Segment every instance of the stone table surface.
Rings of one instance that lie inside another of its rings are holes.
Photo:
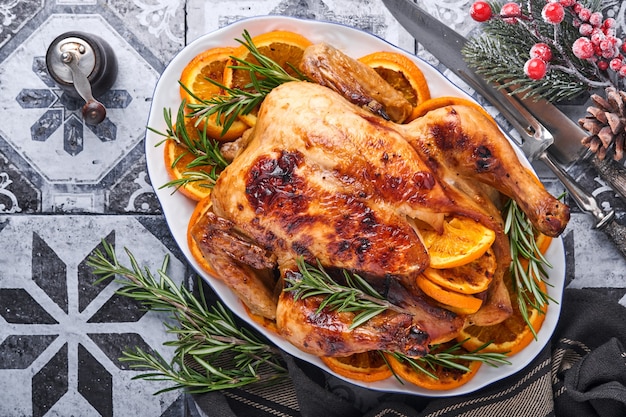
[[[118,249],[129,247],[141,264],[159,266],[165,255],[171,255],[170,275],[180,282],[194,281],[194,273],[171,236],[147,173],[144,149],[145,128],[154,88],[161,72],[180,49],[200,36],[244,17],[275,14],[338,22],[375,34],[437,66],[439,62],[414,42],[377,0],[0,0],[0,247],[0,416],[199,416],[191,396],[178,391],[152,395],[168,384],[131,379],[138,373],[118,360],[125,346],[138,346],[172,355],[162,344],[170,339],[158,313],[144,311],[131,301],[115,294],[115,283],[94,284],[95,277],[85,262],[104,238]],[[113,47],[119,63],[119,74],[111,90],[100,98],[108,109],[107,120],[95,128],[84,123],[80,113],[81,101],[64,95],[46,72],[45,55],[47,47],[58,34],[75,30],[99,35]],[[574,214],[563,236],[566,255],[567,287],[595,289],[610,299],[626,305],[626,262],[601,231],[592,230],[592,219],[568,200]],[[475,28],[467,17],[468,0],[423,1],[424,8],[465,35]],[[625,204],[585,165],[572,168],[585,186],[592,189],[605,208],[616,208],[621,222]],[[553,194],[560,194],[564,188],[542,165],[535,166],[542,180]],[[468,92],[473,92],[457,80],[453,80]],[[615,15],[621,26],[625,17]]]

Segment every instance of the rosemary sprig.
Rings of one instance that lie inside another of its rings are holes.
[[[207,136],[206,128],[201,129],[194,126],[195,132],[189,131],[189,127],[185,122],[185,111],[186,102],[183,100],[178,110],[175,123],[173,123],[172,115],[170,109],[163,109],[164,119],[166,126],[166,132],[161,132],[149,127],[147,128],[166,139],[154,145],[159,146],[166,140],[174,140],[186,149],[186,153],[181,154],[172,164],[175,164],[183,157],[189,154],[195,158],[186,165],[187,171],[183,172],[181,178],[174,179],[160,186],[160,188],[174,187],[175,191],[184,186],[192,182],[203,181],[210,187],[215,184],[220,172],[229,164],[221,153],[219,146],[219,142]],[[196,169],[200,167],[204,168],[202,170]]]
[[[297,76],[292,76],[280,65],[270,58],[262,54],[253,42],[248,30],[244,30],[242,35],[243,40],[237,39],[235,40],[247,48],[252,56],[258,63],[246,61],[234,56],[231,57],[239,64],[230,66],[233,70],[243,70],[249,73],[251,82],[242,88],[231,88],[209,78],[206,79],[223,90],[225,94],[212,97],[204,100],[194,95],[186,86],[182,86],[198,103],[187,105],[191,112],[188,116],[200,119],[216,114],[216,124],[223,123],[223,131],[227,131],[238,116],[248,114],[258,106],[272,90],[282,84],[293,81],[306,81],[307,77],[293,66],[291,66]]]
[[[507,202],[505,209],[505,231],[508,235],[511,243],[510,247],[512,259],[510,270],[513,278],[514,288],[517,292],[519,309],[524,319],[536,338],[536,334],[529,320],[529,307],[539,311],[543,314],[542,308],[553,299],[539,286],[539,282],[544,282],[547,286],[551,285],[546,281],[550,277],[545,269],[553,267],[540,251],[535,240],[536,231],[526,216],[513,199]],[[528,263],[525,267],[523,259]]]
[[[149,310],[168,313],[177,325],[165,324],[169,332],[178,337],[163,344],[175,348],[174,358],[169,363],[157,352],[147,352],[139,348],[124,351],[121,361],[129,363],[131,368],[146,372],[133,378],[154,381],[169,381],[175,384],[155,394],[183,388],[192,393],[200,393],[233,388],[255,383],[269,383],[287,377],[287,372],[281,360],[280,351],[262,340],[255,333],[237,325],[231,313],[219,303],[209,309],[201,291],[199,299],[183,286],[177,286],[167,274],[168,259],[167,255],[155,276],[147,269],[142,269],[130,251],[125,249],[131,267],[121,265],[112,246],[103,240],[103,251],[97,251],[88,259],[88,265],[99,278],[98,282],[114,277],[122,287],[118,290],[119,294],[141,302]],[[345,305],[349,312],[353,308],[359,309],[359,297],[374,304],[379,302],[387,308],[393,308],[361,277],[344,273],[352,288],[338,285],[322,268],[314,268],[299,260],[299,267],[308,278],[291,282],[300,288],[291,290],[298,291],[300,297],[313,296],[319,286],[321,295],[338,288],[355,294],[354,305],[351,301]],[[415,370],[437,378],[431,371],[437,366],[469,371],[462,361],[479,361],[495,367],[510,363],[504,354],[490,353],[481,353],[482,347],[471,353],[461,349],[461,342],[441,350],[437,345],[430,347],[435,351],[420,358],[412,358],[396,353],[390,353],[400,360],[408,361]],[[328,304],[340,306],[345,304],[329,300]],[[303,285],[303,281],[320,285]]]
[[[400,308],[392,304],[381,295],[364,279],[356,274],[352,274],[345,270],[341,270],[346,284],[340,284],[318,263],[317,267],[307,264],[301,257],[296,260],[300,275],[293,274],[285,278],[285,291],[293,291],[295,300],[316,296],[324,297],[318,308],[318,313],[325,308],[340,312],[352,312],[356,313],[351,324],[350,329],[356,328],[372,318],[390,309],[403,312]]]
[[[434,372],[437,367],[456,369],[465,372],[469,372],[470,368],[461,362],[468,361],[477,361],[493,367],[498,367],[502,365],[510,365],[507,355],[503,353],[496,353],[480,352],[490,343],[488,343],[473,351],[469,352],[462,348],[463,341],[444,348],[439,345],[434,345],[430,347],[430,352],[423,357],[413,358],[397,352],[389,353],[395,357],[398,361],[407,363],[417,372],[421,372],[435,379],[439,379]]]
[[[157,353],[149,353],[137,348],[133,351],[126,351],[120,360],[130,362],[132,368],[150,372],[138,375],[135,379],[172,381],[174,385],[159,392],[185,388],[194,393],[199,393],[238,387],[254,383],[268,383],[287,376],[287,371],[281,361],[278,349],[266,343],[255,334],[245,328],[237,326],[232,315],[219,303],[209,309],[201,291],[199,299],[183,286],[177,286],[167,274],[168,257],[166,256],[156,276],[140,267],[131,252],[126,249],[131,267],[120,265],[113,246],[103,241],[104,252],[98,250],[88,259],[88,264],[99,277],[99,281],[114,277],[122,286],[117,293],[141,302],[148,309],[167,313],[178,325],[165,324],[169,333],[175,334],[177,338],[164,344],[175,348],[174,358],[169,363]]]

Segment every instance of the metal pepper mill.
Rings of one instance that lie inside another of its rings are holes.
[[[60,88],[69,95],[75,98],[81,98],[86,102],[82,109],[82,114],[85,122],[91,125],[97,125],[106,118],[106,109],[103,104],[94,98],[100,96],[111,88],[117,76],[117,61],[112,49],[105,41],[94,35],[81,32],[67,32],[55,38],[48,48],[46,55],[46,64],[48,72]]]

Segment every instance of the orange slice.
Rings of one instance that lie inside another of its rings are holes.
[[[248,315],[253,321],[262,326],[266,329],[278,335],[279,331],[275,321],[254,313],[252,313],[248,306],[244,303],[241,303]]]
[[[475,361],[459,361],[459,363],[467,367],[469,371],[437,365],[433,367],[426,365],[424,369],[435,376],[435,378],[420,370],[413,367],[409,362],[401,360],[391,354],[386,354],[387,360],[393,371],[400,379],[425,389],[438,391],[455,389],[469,382],[476,374],[481,365],[481,362]]]
[[[453,96],[442,96],[444,97],[431,98],[419,104],[413,112],[416,118],[424,116],[426,113],[439,108],[454,105],[461,105],[473,107],[477,109],[491,121],[495,124],[496,123],[492,116],[481,106],[475,102],[467,99]]]
[[[513,309],[513,314],[503,322],[492,326],[470,326],[463,329],[457,337],[458,341],[463,343],[464,347],[469,350],[475,350],[488,343],[481,351],[488,352],[507,353],[512,355],[522,350],[532,342],[543,324],[548,307],[545,303],[540,311],[528,305],[528,321],[534,332],[530,329],[519,308],[518,296],[513,287],[512,277],[508,274],[505,278],[505,283],[511,296],[511,302]],[[545,254],[552,243],[552,238],[538,232],[535,238],[536,245],[540,253]],[[546,282],[536,279],[537,284],[542,292],[547,292]],[[529,267],[527,259],[520,259],[525,270]]]
[[[508,279],[509,291],[511,295],[511,302],[513,309],[513,314],[503,322],[492,326],[469,326],[463,329],[457,337],[457,341],[462,342],[464,347],[468,350],[476,350],[487,343],[491,343],[480,351],[483,352],[490,352],[505,353],[512,355],[520,351],[530,344],[535,338],[536,331],[539,331],[545,319],[545,314],[547,310],[547,303],[541,311],[533,308],[528,308],[529,316],[529,321],[535,333],[532,332],[526,323],[519,309],[516,292],[511,289],[510,279]],[[539,285],[542,291],[546,291],[545,283],[541,281]]]
[[[491,246],[495,239],[495,232],[478,222],[468,218],[462,217],[454,217],[448,220],[444,220],[442,234],[430,229],[420,230],[422,240],[429,253],[430,259],[430,267],[437,269],[452,268],[467,264],[481,257]]]
[[[445,308],[458,314],[466,315],[474,313],[479,310],[482,304],[482,300],[471,295],[463,294],[443,288],[430,280],[423,275],[419,275],[416,279],[416,282],[419,288],[427,295],[441,304]]]
[[[384,380],[392,376],[392,372],[381,353],[377,351],[369,351],[371,352],[356,353],[346,357],[321,357],[321,359],[331,370],[340,375],[350,379],[367,382],[372,382]]]
[[[214,270],[204,257],[195,240],[192,236],[191,231],[194,226],[206,213],[212,209],[212,204],[211,197],[208,196],[198,202],[191,215],[188,223],[187,232],[187,244],[194,260],[196,260],[202,269],[211,274],[215,274]]]
[[[436,284],[446,289],[464,294],[476,294],[487,290],[493,278],[497,265],[495,254],[491,248],[480,257],[474,261],[458,267],[443,269],[427,268],[423,273],[424,276]]]
[[[258,36],[252,37],[252,42],[261,54],[273,60],[290,74],[295,76],[296,74],[292,67],[298,68],[305,49],[312,44],[307,38],[295,32],[279,30],[259,34]],[[251,90],[249,87],[251,80],[249,71],[230,68],[239,64],[236,60],[231,60],[230,64],[225,68],[223,78],[223,84],[230,88],[235,88],[245,90]],[[258,60],[254,59],[249,51],[243,44],[234,51],[233,56],[245,61],[258,64]],[[245,115],[240,115],[240,119],[252,128],[256,122],[256,116],[258,109]]]
[[[169,177],[173,180],[190,179],[185,184],[177,188],[178,191],[192,200],[199,201],[206,197],[210,194],[214,182],[203,175],[208,175],[213,171],[213,166],[206,165],[202,166],[197,166],[190,169],[188,166],[196,157],[188,151],[186,147],[171,139],[164,142],[164,161]]]
[[[537,247],[542,254],[545,254],[549,248],[552,242],[553,238],[549,236],[540,233],[535,237]]]
[[[189,104],[199,104],[203,100],[208,100],[217,95],[223,94],[223,91],[216,85],[206,79],[210,79],[222,83],[224,70],[228,62],[230,62],[230,57],[234,52],[236,48],[228,47],[217,47],[206,50],[194,57],[186,66],[183,70],[180,77],[180,92],[181,98]],[[212,115],[207,118],[202,119],[201,129],[205,126],[209,137],[222,141],[228,141],[233,140],[241,136],[248,126],[241,122],[237,121],[231,125],[227,132],[223,130],[222,123],[216,123],[216,115]]]
[[[405,122],[409,122],[417,117],[417,106],[430,98],[430,92],[426,78],[420,69],[413,61],[403,54],[395,52],[380,51],[365,56],[358,59],[358,60],[374,69],[381,77],[402,94],[413,107],[414,109],[412,113]]]

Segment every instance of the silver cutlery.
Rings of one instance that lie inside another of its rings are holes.
[[[610,237],[622,254],[626,257],[626,227],[616,223],[614,210],[604,212],[593,195],[580,186],[554,159],[552,153],[557,153],[561,158],[571,161],[582,157],[581,130],[578,126],[578,136],[572,134],[572,121],[551,104],[544,101],[534,105],[535,111],[540,107],[544,120],[558,121],[558,124],[551,124],[549,129],[542,124],[539,117],[529,111],[524,101],[490,85],[466,63],[461,51],[467,39],[432,16],[410,0],[383,0],[384,4],[403,27],[444,65],[479,93],[496,108],[519,133],[521,140],[521,148],[529,160],[540,160],[559,178],[581,210],[591,214],[595,220],[595,228],[603,231]],[[624,181],[623,176],[614,173],[613,178]],[[558,142],[554,141],[558,133]]]

